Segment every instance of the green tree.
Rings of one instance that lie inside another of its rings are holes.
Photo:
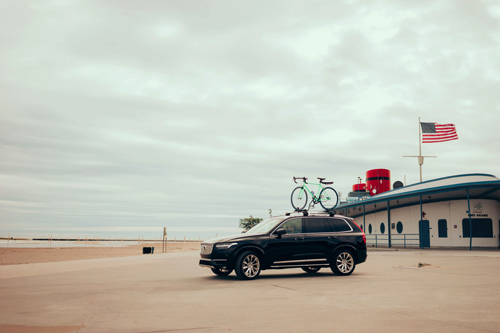
[[[251,214],[249,218],[240,219],[239,227],[245,229],[241,232],[243,233],[247,231],[253,227],[254,226],[260,223],[263,219],[261,218],[254,218]]]

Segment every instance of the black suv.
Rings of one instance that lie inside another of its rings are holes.
[[[226,276],[234,270],[240,279],[254,279],[260,274],[261,270],[270,269],[301,268],[308,273],[316,273],[323,267],[330,267],[333,272],[338,275],[350,275],[354,270],[356,265],[365,261],[367,257],[366,238],[364,233],[351,218],[329,213],[311,213],[305,212],[288,214],[284,216],[274,217],[262,222],[243,234],[204,241],[201,245],[199,266],[211,268],[216,275]]]

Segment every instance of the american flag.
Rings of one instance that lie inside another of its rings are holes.
[[[445,124],[429,123],[425,123],[421,122],[422,132],[423,134],[422,139],[422,143],[433,143],[449,141],[453,140],[457,140],[458,138],[454,124]]]

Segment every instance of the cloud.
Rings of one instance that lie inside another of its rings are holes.
[[[291,176],[327,177],[344,196],[367,170],[380,167],[391,169],[394,180],[418,181],[417,161],[402,156],[418,154],[418,116],[424,121],[456,124],[460,140],[423,147],[423,154],[440,156],[425,163],[423,176],[427,179],[474,171],[499,174],[495,152],[499,150],[499,60],[497,55],[500,9],[494,1],[361,2],[357,1],[304,3],[286,1],[239,3],[228,1],[211,2],[115,1],[40,1],[3,3],[0,12],[0,69],[4,74],[0,79],[0,168],[2,232],[13,232],[22,226],[51,228],[126,227],[175,226],[189,228],[233,228],[241,218],[251,215],[265,217],[271,207],[276,214],[290,210],[289,195],[294,186]],[[470,152],[482,158],[465,159]]]

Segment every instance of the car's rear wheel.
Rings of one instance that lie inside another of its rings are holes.
[[[252,251],[246,251],[241,254],[237,258],[235,266],[235,270],[236,274],[240,279],[249,280],[257,278],[261,271],[261,263],[260,259],[256,253]]]
[[[226,276],[230,274],[233,270],[231,269],[221,269],[213,268],[211,269],[213,273],[219,276]]]
[[[354,256],[351,251],[342,249],[334,253],[334,259],[331,265],[331,268],[334,274],[343,276],[350,275],[354,271],[355,267],[355,261]]]
[[[306,272],[311,274],[316,273],[322,268],[320,267],[302,267],[302,271],[303,270]]]

